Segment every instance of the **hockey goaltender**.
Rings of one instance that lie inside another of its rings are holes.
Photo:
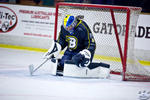
[[[87,24],[83,19],[84,19],[84,16],[82,15],[75,16],[71,15],[66,15],[61,26],[61,30],[59,34],[59,36],[57,40],[52,42],[52,44],[49,50],[44,54],[43,58],[51,64],[48,65],[52,68],[51,69],[50,73],[53,75],[57,75],[73,77],[90,78],[108,78],[109,76],[110,70],[110,66],[111,65],[100,62],[92,62],[96,47],[96,45],[94,37],[90,29]],[[62,49],[66,48],[67,46],[67,48],[64,53],[64,54],[61,59],[57,57]]]

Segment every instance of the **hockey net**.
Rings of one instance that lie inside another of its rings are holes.
[[[84,20],[89,26],[94,36],[96,43],[96,50],[94,58],[96,61],[109,63],[111,67],[111,73],[123,75],[122,79],[124,80],[141,81],[150,81],[150,71],[139,63],[135,56],[134,51],[134,41],[137,23],[139,15],[141,11],[141,8],[137,7],[127,7],[121,6],[101,5],[84,4],[72,3],[58,3],[56,6],[56,10],[55,29],[55,33],[54,37],[56,40],[60,31],[60,26],[62,25],[63,19],[67,14],[73,15],[76,16],[80,15],[84,16]]]

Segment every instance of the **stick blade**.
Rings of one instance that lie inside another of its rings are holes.
[[[29,70],[31,77],[33,75],[34,65],[32,64],[30,65],[29,66]]]

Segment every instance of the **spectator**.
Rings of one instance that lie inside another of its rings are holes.
[[[44,6],[54,6],[54,4],[55,0],[42,0],[43,3],[41,4]]]
[[[150,0],[143,0],[143,4],[140,6],[144,9],[141,11],[146,12],[150,13]]]
[[[40,5],[38,4],[42,1],[40,0],[33,0],[36,5]]]
[[[7,3],[9,1],[7,0],[0,0],[1,3]]]
[[[91,3],[94,4],[103,4],[105,2],[102,0],[91,0]]]
[[[9,0],[9,3],[14,3],[15,5],[16,1],[17,0]]]

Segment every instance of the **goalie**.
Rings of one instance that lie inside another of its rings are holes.
[[[65,19],[64,17],[63,26],[62,24],[61,29],[58,40],[57,41],[57,46],[58,44],[61,48],[62,51],[66,46],[67,48],[62,58],[60,59],[58,69],[63,69],[65,60],[73,60],[77,66],[81,67],[85,67],[89,65],[91,61],[92,61],[96,46],[94,38],[91,32],[91,31],[86,23],[82,20],[83,18],[83,16],[79,16],[75,17],[71,15],[66,15]],[[45,54],[45,56],[49,56],[51,55]]]
[[[96,46],[95,40],[92,33],[90,29],[86,23],[87,22],[83,21],[84,16],[80,15],[75,17],[75,16],[70,15],[66,15],[66,16],[63,21],[63,26],[62,24],[61,29],[58,40],[54,42],[53,46],[48,51],[44,56],[45,58],[49,58],[53,55],[55,58],[58,54],[58,53],[66,47],[67,47],[66,52],[65,50],[64,54],[61,59],[59,59],[58,63],[57,70],[64,70],[64,63],[69,60],[73,62],[74,64],[80,68],[87,67],[89,67],[90,63],[91,63],[95,52]]]

